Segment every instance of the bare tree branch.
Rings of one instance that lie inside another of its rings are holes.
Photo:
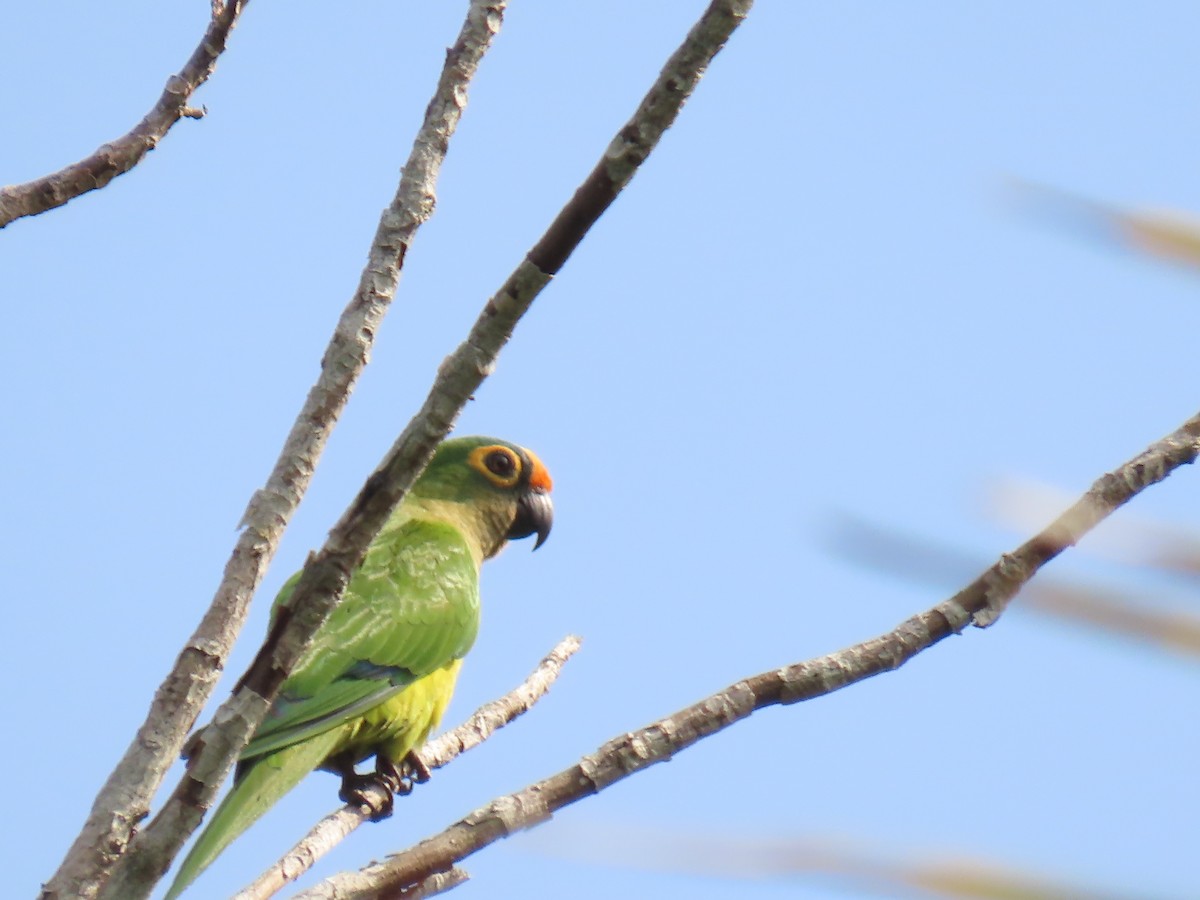
[[[1137,493],[1200,456],[1200,417],[1199,413],[1176,430],[1098,481],[1074,504],[1043,531],[1000,560],[954,596],[909,619],[890,632],[832,654],[752,676],[644,728],[617,737],[571,767],[515,793],[494,800],[438,834],[382,862],[352,873],[332,877],[294,900],[362,900],[386,896],[450,868],[478,850],[513,833],[546,822],[556,810],[598,792],[651,765],[671,759],[676,753],[768,706],[790,704],[820,696],[896,668],[948,636],[961,633],[972,622],[983,628],[996,620],[1014,594],[1043,566]]]
[[[389,898],[400,900],[418,900],[444,893],[452,888],[456,888],[470,877],[465,870],[455,867],[429,877],[424,881],[409,888],[405,888],[397,893],[389,894]],[[378,896],[383,897],[365,884],[359,888],[348,888],[348,893],[336,894],[336,900],[341,900],[350,896]],[[347,884],[352,883],[357,872],[346,872]],[[335,894],[328,894],[329,900],[335,900]],[[355,890],[364,890],[365,894],[355,893]],[[322,894],[322,899],[327,895]]]
[[[523,683],[504,696],[481,707],[464,723],[426,744],[419,754],[421,759],[430,770],[443,767],[463,752],[477,746],[498,730],[529,710],[551,687],[567,661],[580,647],[581,639],[572,634],[559,643],[539,664]],[[315,862],[335,847],[354,830],[384,808],[387,798],[381,787],[372,786],[364,789],[370,802],[361,806],[347,805],[322,819],[307,835],[261,876],[235,896],[232,900],[265,900],[309,870]]]
[[[467,881],[470,877],[466,871],[458,867],[453,867],[445,872],[435,874],[426,879],[422,883],[404,891],[398,895],[400,900],[419,900],[441,894]]]
[[[427,399],[336,525],[321,550],[310,557],[285,609],[280,610],[265,644],[212,722],[193,743],[187,773],[152,822],[134,839],[102,896],[122,899],[146,895],[212,803],[237,754],[263,718],[272,699],[316,631],[337,602],[372,541],[451,428],[460,411],[493,368],[518,321],[596,221],[630,180],[671,124],[712,59],[747,13],[751,0],[715,0],[669,61],[634,115],[611,142],[600,161],[529,254],[485,306],[465,341],[443,362]],[[471,5],[485,7],[498,28],[503,3]]]
[[[527,711],[547,693],[559,676],[564,665],[581,647],[582,639],[575,635],[568,635],[545,656],[522,684],[505,696],[481,706],[462,724],[427,743],[420,753],[421,758],[428,768],[437,769],[446,766],[458,756],[482,743],[494,733]]]
[[[437,176],[467,99],[466,88],[500,26],[504,2],[473,2],[455,46],[451,49],[391,204],[382,214],[357,291],[342,314],[322,358],[320,374],[296,420],[266,484],[252,498],[242,520],[242,529],[210,608],[154,696],[146,720],[96,798],[86,823],[57,873],[43,889],[44,898],[93,898],[128,843],[135,825],[148,814],[149,803],[215,685],[247,613],[250,600],[273,557],[282,534],[308,486],[322,451],[367,360],[378,328],[397,289],[406,251],[420,226],[433,214]]]
[[[447,891],[468,879],[467,873],[459,867],[455,866],[450,869],[430,876],[414,886],[395,892],[383,894],[365,873],[347,872],[339,876],[339,885],[335,892],[327,892],[322,890],[324,883],[311,890],[296,896],[293,900],[304,898],[308,900],[342,900],[373,898],[380,900],[406,900],[433,896]]]
[[[222,4],[214,1],[210,23],[202,39],[182,69],[169,78],[159,99],[143,119],[131,131],[110,143],[103,144],[89,156],[58,171],[26,183],[0,188],[0,229],[18,218],[35,215],[63,205],[82,194],[104,187],[114,178],[132,169],[151,151],[180,118],[201,118],[204,113],[187,105],[191,96],[211,75],[242,10],[249,0],[227,0]]]
[[[1090,540],[1088,550],[1125,564],[1159,569],[1194,580],[1200,572],[1200,534],[1183,523],[1125,517]],[[987,497],[987,515],[1000,524],[1021,531],[1029,530],[1032,522],[1045,517],[1047,511],[1062,506],[1067,491],[1025,479],[1005,478],[993,485]]]

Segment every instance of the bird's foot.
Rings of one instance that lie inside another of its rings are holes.
[[[345,760],[334,769],[343,776],[338,796],[343,802],[372,810],[371,821],[379,821],[392,815],[395,796],[404,796],[411,793],[415,784],[424,783],[430,779],[432,772],[415,751],[409,751],[398,765],[391,757],[381,753],[376,755],[375,772],[360,774]]]
[[[393,810],[395,789],[389,779],[376,772],[361,774],[352,771],[344,774],[338,796],[345,803],[356,806],[369,808],[371,812],[370,821],[375,822],[391,817]]]
[[[431,777],[431,771],[416,751],[410,750],[398,764],[385,754],[376,754],[376,774],[387,782],[395,793],[402,796],[411,793],[415,785],[427,782]]]

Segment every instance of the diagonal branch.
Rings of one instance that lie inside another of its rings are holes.
[[[469,875],[464,869],[453,867],[446,871],[433,875],[399,895],[398,900],[421,900],[444,893],[469,880]]]
[[[276,691],[292,669],[313,634],[333,608],[369,546],[449,430],[464,406],[494,367],[501,349],[532,302],[651,152],[675,118],[704,71],[748,9],[748,0],[716,0],[670,60],[630,121],[612,141],[601,160],[538,243],[485,306],[465,341],[444,361],[426,400],[336,525],[321,550],[309,558],[287,606],[277,614],[271,634],[234,691],[193,746],[187,773],[159,814],[136,839],[141,851],[136,875],[113,881],[108,896],[123,898],[142,894],[162,873],[212,803],[237,754],[262,719]]]
[[[589,229],[628,183],[674,120],[683,104],[694,90],[710,62],[749,13],[753,0],[713,0],[676,51],[671,56],[630,120],[614,137],[601,159],[527,256],[527,263],[549,277],[556,274]]]
[[[340,318],[321,362],[321,369],[264,487],[254,494],[243,517],[242,529],[210,608],[154,696],[146,720],[96,798],[85,825],[60,868],[43,890],[44,898],[93,897],[124,850],[137,823],[147,815],[149,803],[213,689],[247,614],[249,603],[276,550],[283,532],[300,502],[327,441],[367,360],[380,324],[397,290],[406,251],[420,226],[433,214],[436,181],[450,140],[466,105],[466,88],[498,29],[504,3],[476,1],[447,60],[390,206],[383,212],[358,288]]]
[[[19,218],[35,215],[63,205],[82,194],[102,188],[114,178],[129,171],[151,151],[180,118],[201,118],[205,113],[187,106],[192,95],[211,75],[233,29],[248,0],[214,0],[211,20],[202,39],[182,69],[169,78],[157,102],[142,120],[129,132],[112,142],[103,144],[89,156],[58,171],[29,182],[0,188],[0,229]]]
[[[580,648],[581,640],[572,634],[560,642],[539,664],[523,683],[504,696],[481,707],[464,723],[426,744],[419,754],[421,759],[430,770],[445,766],[463,752],[479,745],[497,731],[527,711],[548,692],[567,661]],[[358,827],[383,808],[387,799],[382,788],[372,785],[365,790],[370,802],[361,806],[348,805],[322,819],[302,840],[254,882],[236,895],[232,900],[265,900],[309,870],[315,862],[331,850]]]
[[[951,598],[909,619],[890,632],[835,653],[747,678],[693,705],[637,731],[621,735],[566,770],[483,806],[437,835],[378,864],[328,879],[293,900],[360,900],[388,896],[455,866],[468,856],[499,839],[549,820],[553,812],[597,792],[651,765],[669,760],[678,752],[768,706],[790,704],[820,696],[896,668],[948,636],[961,633],[973,621],[982,627],[995,621],[1015,593],[1045,564],[1079,539],[1130,498],[1200,456],[1200,417],[1198,413],[1176,430],[1109,474],[1103,476],[1071,507],[1037,535],[1000,560]]]
[[[634,115],[608,147],[603,158],[530,253],[485,306],[467,338],[443,363],[426,401],[336,525],[322,549],[310,558],[292,593],[288,608],[278,612],[271,634],[235,690],[194,745],[187,773],[155,819],[139,834],[104,893],[109,898],[142,897],[162,874],[212,803],[237,754],[263,718],[276,691],[292,669],[313,634],[333,608],[372,541],[454,423],[462,408],[494,367],[500,351],[535,298],[637,170],[675,118],[703,72],[750,6],[748,0],[716,0],[671,59]],[[481,16],[495,31],[504,3],[474,3],[467,24]],[[265,508],[257,497],[249,513]],[[376,274],[369,265],[364,282]]]

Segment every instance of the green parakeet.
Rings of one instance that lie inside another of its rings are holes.
[[[552,523],[551,478],[539,459],[528,450],[490,437],[468,437],[445,441],[368,551],[363,563],[353,575],[344,596],[280,690],[268,714],[242,752],[231,789],[186,858],[166,898],[176,898],[220,852],[311,771],[320,767],[344,777],[340,796],[351,803],[367,782],[383,783],[395,790],[400,783],[400,766],[437,725],[450,700],[461,663],[476,637],[479,621],[478,575],[482,561],[495,555],[507,541],[537,534],[535,549],[548,537]],[[375,755],[375,773],[357,775],[354,765]],[[282,588],[272,613],[289,599],[298,575]]]

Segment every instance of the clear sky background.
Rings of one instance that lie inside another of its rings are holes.
[[[763,1],[720,56],[658,150],[530,312],[457,430],[503,436],[536,449],[555,477],[556,531],[536,556],[519,543],[484,570],[484,623],[446,724],[513,686],[567,632],[582,634],[585,647],[533,713],[441,772],[383,824],[362,828],[304,882],[405,847],[496,796],[558,771],[603,743],[750,674],[843,648],[932,605],[1024,537],[987,520],[980,499],[997,477],[1028,476],[1077,492],[1197,410],[1197,278],[1027,213],[1005,187],[1019,176],[1122,204],[1200,209],[1197,100],[1200,5],[1184,2],[831,4]],[[52,873],[217,584],[248,497],[267,475],[357,276],[466,3],[276,3],[254,0],[199,102],[209,117],[180,123],[142,165],[104,190],[0,232],[6,420],[0,444],[7,698],[0,768],[7,813],[5,890],[27,897]],[[966,856],[1141,898],[1194,896],[1197,822],[1197,661],[1013,609],[995,628],[946,641],[900,670],[807,704],[767,711],[467,861],[474,880],[455,896],[875,897],[838,879],[808,875],[712,876],[714,860],[737,868],[741,846],[778,838],[829,841],[901,861]],[[584,4],[515,0],[449,152],[434,219],[420,232],[372,358],[260,594],[219,696],[245,667],[263,633],[270,597],[316,546],[425,395],[438,364],[584,176],[704,6],[702,2]],[[11,3],[0,70],[0,182],[21,182],[80,158],[135,124],[197,43],[208,3]],[[847,513],[955,546],[979,560],[939,586],[911,584],[852,563],[830,549],[838,517]],[[225,855],[197,886],[197,896],[225,897],[336,805],[336,779],[316,774]],[[1185,586],[1078,552],[1053,564],[1049,576],[1132,591],[1148,606],[1195,610]],[[1136,500],[1130,514],[1194,522],[1198,474],[1187,469]],[[686,863],[667,843],[682,834],[710,848]]]

